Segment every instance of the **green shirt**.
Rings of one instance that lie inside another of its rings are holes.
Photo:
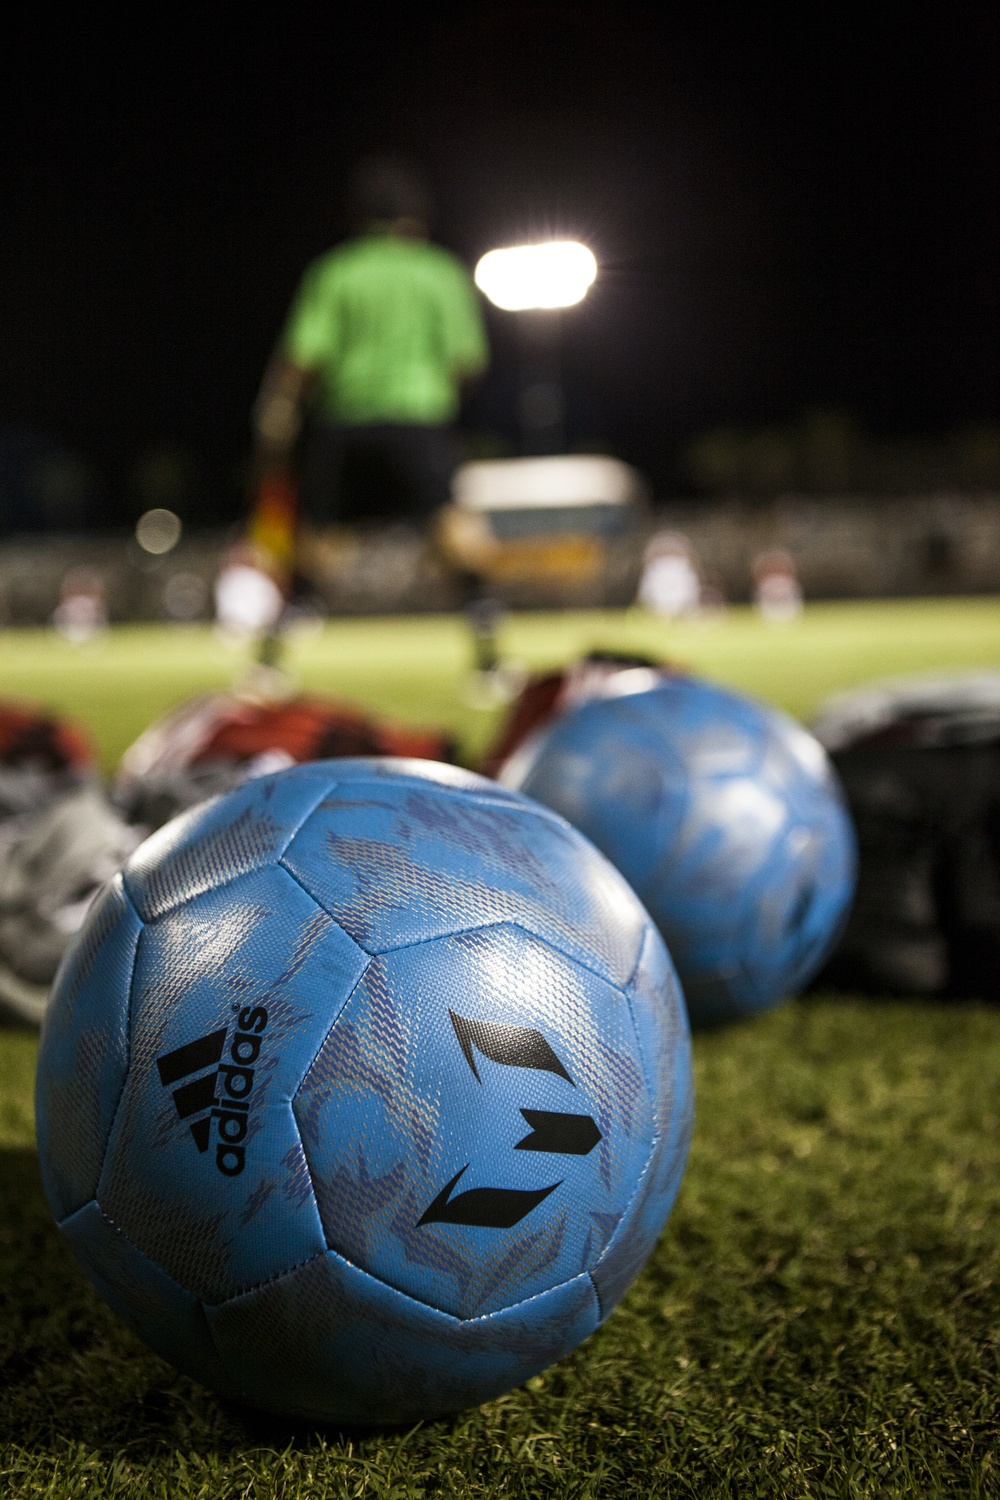
[[[281,340],[283,353],[298,366],[319,372],[318,409],[329,421],[354,424],[390,422],[436,424],[452,421],[458,410],[460,378],[482,371],[488,360],[486,337],[473,283],[464,267],[450,253],[425,241],[386,233],[369,235],[346,243],[322,256],[306,270]]]

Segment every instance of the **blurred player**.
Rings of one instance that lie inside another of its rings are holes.
[[[104,586],[99,574],[88,568],[75,568],[66,573],[60,587],[60,600],[52,616],[52,624],[66,639],[76,645],[81,645],[91,640],[107,628],[108,616]]]
[[[486,338],[472,279],[457,258],[428,241],[429,200],[421,180],[399,163],[374,159],[360,167],[353,184],[352,204],[357,236],[320,257],[306,270],[255,405],[254,420],[261,483],[254,539],[270,529],[272,545],[290,511],[288,487],[281,488],[306,419],[301,492],[305,518],[319,526],[342,519],[407,518],[421,523],[447,501],[456,457],[454,430],[462,382],[483,372],[489,359]]]
[[[773,549],[759,554],[752,563],[754,605],[764,620],[773,624],[787,624],[798,618],[803,611],[803,592],[794,561],[790,553],[783,549]]]
[[[237,543],[223,554],[214,588],[214,598],[217,627],[223,636],[236,640],[264,637],[275,630],[284,606],[283,594],[272,576],[260,564],[258,549],[247,543]]]
[[[680,532],[666,531],[654,534],[646,546],[637,600],[654,614],[670,619],[695,614],[701,602],[701,582],[689,540]]]

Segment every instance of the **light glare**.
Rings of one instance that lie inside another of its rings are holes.
[[[547,243],[498,249],[488,252],[478,262],[475,273],[475,283],[494,305],[504,310],[552,309],[571,306],[581,302],[597,276],[597,263],[591,251],[579,242],[555,241]]]
[[[173,549],[181,538],[182,524],[179,517],[168,509],[158,507],[146,511],[136,523],[135,534],[139,546],[145,551],[153,555],[164,555]]]

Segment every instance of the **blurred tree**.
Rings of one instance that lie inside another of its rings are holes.
[[[808,408],[793,425],[756,427],[719,426],[696,435],[680,453],[680,482],[704,493],[763,497],[791,493],[831,495],[850,493],[892,494],[927,493],[942,490],[1000,490],[1000,423],[979,422],[945,435],[877,437],[866,435],[850,412],[836,406]]]
[[[45,432],[5,425],[0,427],[0,530],[7,532],[68,531],[84,528],[90,518],[97,486],[93,471],[81,457]]]
[[[745,489],[752,495],[774,495],[795,489],[798,476],[798,446],[794,430],[781,427],[767,427],[745,435],[742,448],[742,467]]]
[[[962,427],[955,436],[956,469],[963,487],[986,490],[1000,490],[1000,423],[983,422]]]
[[[158,442],[142,450],[131,466],[128,477],[130,498],[136,512],[159,508],[170,510],[185,519],[191,516],[202,487],[199,461],[193,450],[179,443]]]
[[[816,493],[843,493],[853,488],[857,481],[860,462],[863,458],[864,440],[855,421],[847,411],[834,407],[815,407],[805,411],[799,425],[798,436],[800,482],[805,490]]]
[[[714,493],[739,492],[743,484],[742,456],[743,452],[743,435],[737,427],[719,427],[700,433],[687,446],[681,456],[682,476],[699,490]]]

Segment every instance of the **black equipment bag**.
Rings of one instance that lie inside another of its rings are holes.
[[[1000,1000],[1000,671],[906,679],[864,688],[829,701],[812,728],[830,753],[848,796],[859,839],[859,880],[854,906],[842,939],[814,986],[868,993]]]

